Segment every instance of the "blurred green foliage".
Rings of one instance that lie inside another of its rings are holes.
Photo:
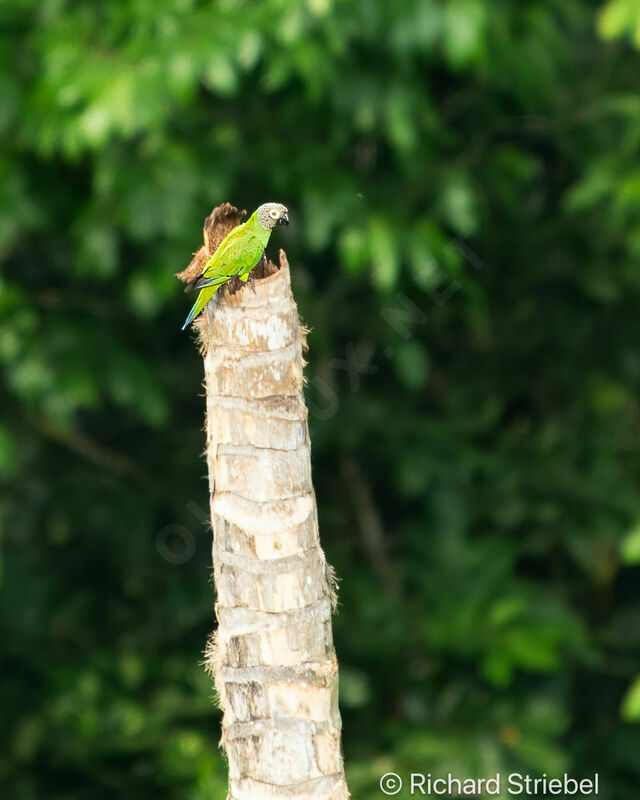
[[[395,0],[111,0],[5,0],[0,9],[0,304],[2,541],[3,741],[0,762],[3,796],[13,800],[105,798],[224,798],[227,768],[216,748],[219,718],[199,659],[214,622],[202,432],[201,361],[191,340],[178,330],[189,305],[174,277],[200,243],[202,220],[223,199],[250,208],[272,198],[290,206],[294,225],[272,242],[287,247],[301,316],[311,325],[308,398],[323,543],[342,580],[335,634],[340,661],[345,755],[354,799],[379,799],[378,777],[388,770],[488,776],[497,770],[599,772],[604,800],[635,797],[640,776],[640,414],[640,187],[639,6],[637,0],[526,0]]]

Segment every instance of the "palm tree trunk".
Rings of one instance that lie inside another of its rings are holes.
[[[207,653],[223,713],[222,739],[229,765],[229,800],[307,800],[343,800],[348,797],[342,762],[338,702],[338,668],[332,639],[331,614],[335,598],[332,574],[320,546],[315,498],[312,486],[307,412],[302,391],[304,335],[290,287],[289,265],[282,250],[279,267],[265,261],[256,268],[255,292],[250,285],[231,286],[206,308],[197,325],[204,360],[207,410],[206,445],[210,492],[218,626]],[[228,230],[243,219],[238,210],[226,204],[214,211],[205,224],[205,245],[180,277],[186,281],[202,268],[202,260],[212,253]]]

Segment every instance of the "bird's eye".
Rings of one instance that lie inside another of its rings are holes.
[[[270,216],[274,219],[276,219],[279,217],[279,213],[277,209],[273,209],[269,212]]]

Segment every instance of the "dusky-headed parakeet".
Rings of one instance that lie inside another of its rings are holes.
[[[265,203],[257,208],[247,221],[231,230],[223,240],[206,264],[200,276],[188,289],[195,290],[200,289],[197,299],[185,321],[182,330],[186,328],[204,308],[219,288],[235,276],[246,283],[252,270],[259,262],[270,238],[274,226],[289,223],[288,210],[284,205],[277,203]]]

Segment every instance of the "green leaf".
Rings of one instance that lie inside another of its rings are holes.
[[[597,26],[599,34],[605,39],[610,40],[627,33],[633,37],[636,45],[640,47],[640,0],[609,0],[601,9],[598,15]]]
[[[348,227],[341,232],[338,243],[341,260],[348,272],[356,274],[362,271],[366,266],[370,255],[368,239],[364,231],[358,228]]]
[[[204,77],[205,84],[213,91],[217,92],[222,95],[231,95],[235,93],[238,84],[236,72],[231,61],[222,54],[218,54],[212,58],[205,71]]]
[[[621,546],[621,554],[623,562],[629,565],[636,565],[640,564],[640,518],[623,539]]]
[[[445,51],[448,61],[453,68],[458,69],[465,67],[479,56],[482,51],[487,20],[485,7],[481,0],[449,0],[446,6]]]
[[[371,258],[373,267],[373,280],[376,286],[381,289],[389,289],[395,285],[398,277],[399,269],[399,255],[393,230],[387,220],[381,217],[373,217],[370,222],[369,229]]]
[[[392,361],[393,365],[404,384],[409,388],[413,390],[421,389],[426,384],[429,374],[429,362],[427,354],[425,350],[419,342],[415,341],[409,341],[401,345],[394,356]]]
[[[628,722],[636,722],[640,721],[640,676],[637,676],[632,682],[623,698],[620,711],[622,719]]]

